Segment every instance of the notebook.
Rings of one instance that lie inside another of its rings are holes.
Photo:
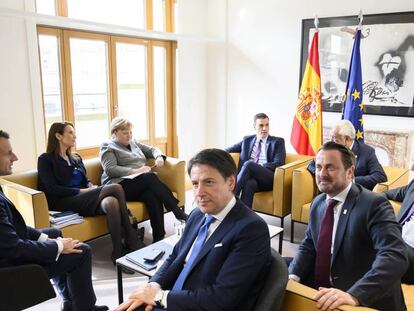
[[[159,260],[166,260],[171,253],[173,249],[173,245],[167,243],[163,241],[158,242],[138,250],[130,253],[126,255],[126,259],[131,262],[139,266],[148,271],[156,268]],[[149,259],[156,259],[154,260],[147,260]]]

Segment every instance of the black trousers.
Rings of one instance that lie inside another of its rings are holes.
[[[177,209],[178,200],[173,195],[170,189],[160,180],[156,174],[152,173],[144,173],[133,179],[126,179],[120,182],[124,190],[127,201],[140,201],[145,203],[150,217],[150,221],[153,232],[153,238],[157,240],[164,237],[165,233],[164,224],[164,205],[169,212]]]
[[[407,244],[406,244],[408,256],[409,266],[406,272],[403,276],[402,278],[402,282],[408,284],[414,284],[414,248],[413,248]]]
[[[273,189],[273,184],[274,172],[252,161],[246,161],[241,168],[237,176],[236,195],[241,195],[240,199],[244,203],[249,207],[252,208],[253,199],[255,192],[264,191],[269,191]]]
[[[82,249],[82,253],[77,254],[61,254],[55,263],[43,267],[47,272],[50,278],[52,278],[59,293],[62,296],[63,300],[70,300],[74,311],[90,310],[91,307],[95,305],[96,299],[92,284],[91,273],[91,250],[88,244],[84,244],[79,248]],[[62,237],[61,231],[55,228],[48,228],[40,230],[51,238]]]

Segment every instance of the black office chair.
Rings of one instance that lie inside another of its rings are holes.
[[[263,288],[259,296],[258,301],[255,306],[254,311],[276,311],[280,310],[283,302],[285,291],[286,286],[288,281],[288,270],[287,266],[285,262],[278,252],[272,249],[271,250],[271,265],[268,272]]]
[[[56,297],[56,294],[45,270],[41,266],[34,264],[29,264],[25,265],[1,268],[0,269],[0,300],[1,310],[14,311],[22,310],[50,299]]]

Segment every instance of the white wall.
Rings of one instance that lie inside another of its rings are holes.
[[[290,133],[297,99],[301,41],[301,20],[305,18],[313,18],[317,13],[319,17],[325,17],[351,15],[357,15],[361,8],[365,14],[383,13],[414,10],[414,3],[410,0],[380,1],[364,1],[350,0],[346,2],[319,0],[310,1],[294,0],[287,1],[265,0],[256,1],[246,0],[228,0],[228,74],[227,110],[230,112],[227,117],[227,134],[226,145],[237,141],[244,135],[252,132],[252,116],[258,112],[265,112],[270,115],[271,131],[274,135],[285,137],[287,150],[293,151],[290,141]],[[366,115],[364,119],[366,129],[414,129],[414,123],[412,118],[401,118]],[[331,125],[341,118],[338,113],[325,113],[323,119],[324,125]],[[208,81],[209,85],[215,81]]]
[[[33,13],[34,0],[16,0],[10,1],[0,0],[0,106],[1,110],[0,121],[0,128],[9,132],[12,137],[12,144],[20,159],[15,165],[14,171],[30,169],[36,167],[38,155],[45,151],[45,138],[42,111],[41,86],[36,33],[36,23],[62,27],[73,27],[87,30],[171,40],[178,40],[178,73],[179,79],[177,83],[179,96],[178,111],[179,154],[181,158],[187,159],[206,145],[207,137],[206,131],[207,125],[206,109],[207,87],[207,44],[215,44],[215,39],[206,37],[207,31],[207,2],[203,0],[180,0],[179,11],[180,20],[178,28],[180,35],[148,32],[141,30],[123,27],[43,16]]]
[[[346,2],[317,0],[311,1],[293,0],[289,1],[267,0],[179,0],[178,24],[178,35],[167,35],[91,23],[81,23],[59,18],[49,19],[25,12],[33,9],[33,0],[0,0],[0,107],[2,112],[0,116],[0,128],[7,130],[12,134],[14,147],[20,158],[14,169],[19,170],[35,167],[38,154],[44,150],[45,140],[43,130],[41,95],[35,24],[39,21],[63,27],[75,26],[104,32],[161,37],[178,40],[178,115],[179,153],[181,158],[187,159],[204,147],[223,147],[240,139],[244,135],[252,132],[252,116],[258,112],[266,112],[270,116],[272,133],[285,138],[288,151],[293,151],[289,141],[293,114],[296,107],[300,59],[301,19],[312,18],[316,13],[320,17],[354,15],[361,8],[365,14],[393,12],[414,10],[414,5],[411,0],[395,0],[391,2],[350,0]],[[412,119],[366,115],[364,128],[413,129]],[[324,113],[324,123],[328,125],[339,119],[339,114]],[[12,12],[8,9],[20,10]]]

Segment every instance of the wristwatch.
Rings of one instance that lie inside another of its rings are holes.
[[[161,307],[163,308],[165,307],[162,302],[165,292],[164,290],[159,290],[155,296],[154,298],[154,302],[157,307]]]

